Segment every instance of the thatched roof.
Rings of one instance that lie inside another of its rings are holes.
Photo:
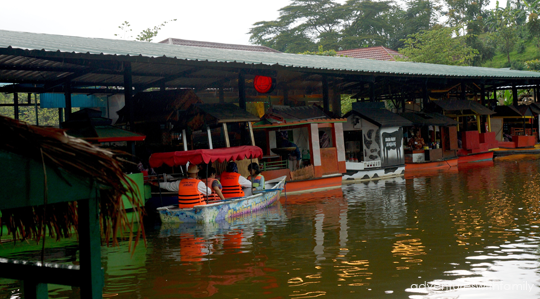
[[[136,197],[138,193],[130,187],[129,180],[123,173],[121,166],[121,162],[116,153],[94,146],[83,140],[69,136],[61,129],[39,127],[26,124],[10,118],[0,116],[0,131],[3,137],[0,146],[0,150],[36,161],[58,172],[61,171],[80,178],[94,181],[100,192],[100,213],[103,235],[107,242],[112,239],[115,244],[118,229],[128,228],[131,232],[131,224],[122,205],[121,196],[127,194],[134,207],[139,207],[139,201]],[[78,220],[77,205],[73,202],[61,202],[47,205],[2,210],[2,219],[15,240],[20,239],[39,239],[47,233],[54,238],[69,237],[72,232],[76,231]],[[14,170],[8,169],[7,176],[23,176],[28,169],[22,168]],[[4,182],[1,193],[8,194],[15,186],[8,185]],[[1,201],[10,201],[9,197],[0,196]]]

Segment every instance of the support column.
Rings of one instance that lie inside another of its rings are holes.
[[[344,142],[343,125],[342,123],[335,123],[333,128],[334,130],[334,135],[335,145],[337,152],[337,158],[338,168],[341,173],[345,173],[346,171],[346,158]]]
[[[514,107],[517,107],[518,105],[518,98],[517,100],[518,94],[517,87],[515,83],[516,82],[512,82],[512,97],[513,95],[512,103]]]
[[[493,131],[491,129],[491,120],[490,115],[487,115],[488,130],[489,132]]]
[[[539,92],[540,90],[540,86],[537,84],[534,90],[535,90],[535,102],[538,102],[539,100],[540,93]]]
[[[224,89],[223,84],[222,82],[219,86],[219,103],[221,104],[225,103],[224,96]]]
[[[342,113],[341,112],[341,96],[339,90],[337,86],[334,81],[334,83],[332,89],[332,111],[336,116],[341,117]]]
[[[328,82],[328,78],[325,76],[323,76],[322,79],[322,85],[323,103],[323,108],[325,112],[329,112],[329,95]]]
[[[14,93],[13,95],[14,107],[14,119],[19,120],[19,104],[18,93]]]
[[[374,82],[370,82],[369,84],[370,94],[370,102],[374,102],[376,101],[375,90]]]
[[[252,124],[251,122],[248,122],[248,125],[250,136],[252,146],[255,146],[255,142],[254,135],[253,131]]]
[[[125,106],[128,107],[129,115],[129,130],[135,133],[135,109],[132,94],[133,83],[132,82],[132,69],[131,62],[123,62],[124,72],[123,71],[124,86],[124,90]],[[136,155],[135,148],[135,142],[128,142],[128,148],[131,148],[131,153],[134,157]]]
[[[63,108],[58,108],[59,124],[59,128],[61,128],[61,124],[63,121],[63,117],[64,113],[63,112]]]
[[[239,107],[244,110],[246,110],[246,103],[245,84],[245,75],[243,71],[240,71],[238,74],[238,82],[239,102]]]
[[[104,274],[101,268],[101,242],[98,200],[95,198],[91,199],[81,200],[77,202],[79,219],[79,241],[80,259],[81,283],[81,298],[86,299],[95,299],[102,298],[102,294],[104,283]]]
[[[425,109],[428,106],[429,102],[429,93],[427,85],[428,85],[428,81],[426,80],[423,87],[423,104],[422,102],[423,107],[421,108]]]
[[[309,141],[310,147],[311,163],[314,168],[314,174],[316,178],[322,176],[322,165],[320,149],[318,124],[310,124],[309,129]]]
[[[65,107],[65,118],[66,122],[70,120],[71,115],[72,111],[71,90],[71,83],[72,82],[68,81],[64,83],[64,87]]]
[[[39,126],[39,117],[37,101],[37,95],[34,94],[34,100],[35,112],[36,122],[36,126]]]
[[[225,139],[226,147],[228,148],[230,147],[230,143],[229,138],[227,124],[225,123],[223,123],[223,131]]]
[[[213,149],[213,145],[212,141],[211,132],[210,128],[207,125],[207,133],[209,145],[209,149]]]
[[[481,91],[480,95],[481,105],[485,107],[486,105],[485,97],[486,97],[485,87],[485,83],[482,82],[481,85]],[[486,123],[485,118],[486,120],[486,116],[477,116],[481,118],[481,123]],[[485,133],[486,131],[485,125],[483,126],[481,126],[480,133]]]
[[[182,135],[183,145],[184,151],[187,151],[188,149],[187,145],[187,141],[186,130],[184,129],[182,129]]]

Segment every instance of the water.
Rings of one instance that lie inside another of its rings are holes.
[[[537,298],[540,294],[539,282],[540,184],[539,161],[490,163],[446,173],[343,186],[343,192],[328,193],[320,197],[309,195],[299,198],[288,197],[287,202],[255,215],[222,225],[200,226],[169,226],[157,224],[147,228],[147,247],[139,246],[132,257],[124,241],[120,247],[103,248],[103,265],[106,275],[104,298],[312,298],[317,297],[366,298]],[[47,251],[48,260],[76,264],[76,247]],[[0,298],[18,298],[20,283],[12,281],[0,280]],[[50,286],[50,297],[55,298],[79,298],[78,291],[68,287]],[[10,255],[15,258],[34,258],[39,255],[35,250]]]

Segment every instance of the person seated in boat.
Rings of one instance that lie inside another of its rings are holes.
[[[253,191],[257,191],[264,190],[265,188],[265,179],[263,175],[261,175],[260,169],[258,164],[256,163],[251,163],[248,167],[248,171],[250,172],[250,176],[248,176],[247,180],[252,181],[252,189]]]
[[[198,205],[206,205],[206,196],[212,193],[211,189],[206,186],[202,181],[197,178],[199,170],[196,164],[191,164],[188,168],[188,177],[180,181],[166,182],[160,182],[158,187],[165,189],[169,191],[178,192],[178,196],[179,208],[191,208]]]
[[[226,168],[226,171],[221,174],[222,193],[225,198],[243,197],[245,194],[242,188],[251,188],[252,186],[251,182],[242,176],[238,172],[238,165],[234,162],[229,162]]]
[[[413,137],[409,140],[408,144],[413,150],[417,150],[421,149],[425,146],[424,139],[421,137],[420,136],[419,132],[417,132],[413,134],[412,133]]]
[[[221,191],[222,190],[222,186],[220,182],[216,177],[216,169],[210,166],[207,173],[205,173],[204,178],[201,178],[204,183],[212,190],[212,194],[208,196],[209,203],[211,201],[223,200],[225,199]]]

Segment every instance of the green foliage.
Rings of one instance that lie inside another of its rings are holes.
[[[526,68],[526,66],[524,62],[520,61],[512,61],[510,65],[511,69],[516,70],[525,70]]]
[[[418,62],[451,65],[469,65],[474,57],[478,55],[478,51],[466,45],[464,41],[458,37],[454,38],[452,36],[455,31],[460,29],[449,27],[442,27],[444,28],[424,31],[411,35],[404,41],[405,47],[399,49],[399,52],[405,56],[403,60]]]
[[[52,108],[38,108],[38,121],[40,126],[44,126],[59,127],[59,120],[58,109]],[[19,120],[35,125],[36,123],[36,110],[34,106],[19,106]],[[6,116],[14,119],[14,107],[4,107],[0,107],[0,115]],[[0,104],[13,104],[13,94],[0,94]],[[19,100],[20,103],[27,102],[27,100],[21,93]],[[33,96],[31,101],[34,101]]]
[[[347,113],[352,110],[352,103],[357,101],[354,99],[349,95],[342,94],[341,97],[341,115],[345,115]]]
[[[526,48],[525,42],[522,40],[518,41],[518,42],[516,46],[516,52],[519,54],[523,54],[525,52]]]
[[[527,70],[532,71],[540,71],[540,59],[536,59],[534,60],[530,60],[525,62],[525,63]]]
[[[159,32],[163,27],[170,22],[178,21],[176,19],[171,19],[173,20],[165,21],[158,25],[151,28],[150,27],[143,30],[134,38],[138,41],[150,42],[157,36]],[[114,34],[114,36],[126,39],[133,39],[131,25],[128,21],[124,21],[118,28],[122,31],[118,34]]]
[[[334,50],[324,50],[322,45],[319,45],[318,49],[319,50],[315,52],[309,51],[305,51],[298,54],[310,55],[329,56],[337,56],[337,52]]]

